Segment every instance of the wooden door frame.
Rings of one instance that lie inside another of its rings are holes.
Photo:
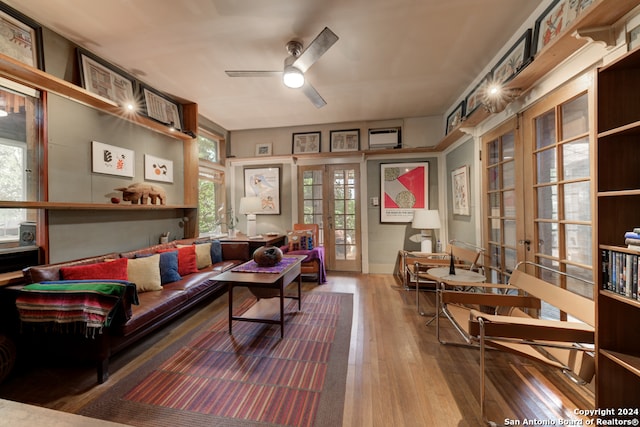
[[[330,205],[329,201],[332,196],[331,191],[333,188],[333,184],[329,185],[327,179],[331,178],[329,172],[331,168],[351,168],[356,169],[356,237],[357,259],[353,261],[358,271],[362,271],[362,256],[363,250],[361,217],[360,192],[362,176],[360,171],[361,167],[361,163],[341,163],[337,164],[326,164],[298,165],[298,180],[297,215],[299,220],[303,220],[304,214],[304,193],[303,176],[305,171],[314,170],[322,170],[323,174],[323,184],[322,188],[323,206],[326,210],[323,209],[323,221],[326,221]],[[331,262],[335,257],[334,247],[332,246],[333,238],[327,223],[323,222],[322,234],[325,250],[325,262],[327,270],[335,270],[335,265]]]

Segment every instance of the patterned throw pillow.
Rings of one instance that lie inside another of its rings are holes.
[[[287,232],[287,236],[289,248],[289,251],[300,250],[309,250],[313,249],[314,245],[313,238],[313,232],[310,230],[293,230]]]

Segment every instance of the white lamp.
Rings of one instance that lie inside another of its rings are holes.
[[[441,225],[438,210],[433,210],[422,209],[414,211],[414,214],[411,228],[420,229],[422,238],[421,243],[421,252],[428,253],[432,253],[432,236],[427,234],[427,230],[439,229]]]
[[[243,197],[240,199],[239,212],[241,214],[247,214],[247,235],[252,236],[256,235],[256,217],[255,213],[261,211],[261,201],[260,197]]]

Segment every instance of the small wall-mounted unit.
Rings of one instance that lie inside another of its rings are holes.
[[[401,148],[401,128],[387,128],[383,129],[369,129],[369,149],[388,149]]]

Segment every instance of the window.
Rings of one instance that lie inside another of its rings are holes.
[[[208,234],[221,231],[217,227],[216,222],[218,218],[220,209],[224,210],[225,190],[225,175],[223,167],[219,164],[220,160],[220,153],[221,139],[206,130],[200,129],[198,137],[199,163],[199,187],[198,191],[199,205],[198,213],[199,217],[199,235]]]
[[[38,172],[39,144],[36,123],[36,109],[39,105],[39,100],[33,96],[23,94],[4,87],[0,87],[0,166],[0,200],[7,201],[33,201],[38,200]],[[19,229],[22,222],[36,220],[36,212],[31,210],[7,208],[0,210],[0,246],[19,241]]]

